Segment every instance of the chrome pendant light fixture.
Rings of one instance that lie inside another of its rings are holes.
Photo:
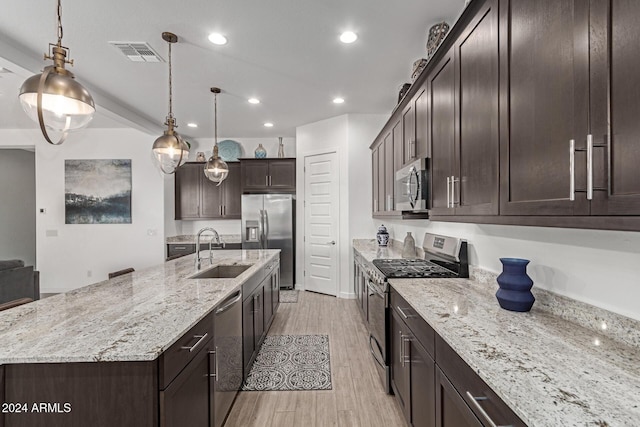
[[[172,44],[177,42],[178,38],[175,34],[168,32],[163,32],[162,37],[168,44],[169,80],[169,111],[165,123],[167,127],[163,135],[156,139],[153,145],[152,151],[157,164],[163,173],[168,174],[173,174],[178,168],[187,161],[189,153],[189,147],[183,139],[174,129],[177,128],[176,121],[173,115],[172,108],[172,63],[171,48]]]
[[[80,129],[88,125],[95,113],[95,105],[92,97],[88,91],[74,79],[74,75],[69,71],[65,69],[65,64],[73,65],[73,60],[66,59],[70,48],[62,46],[63,29],[61,19],[61,0],[57,0],[57,33],[58,39],[56,44],[49,44],[49,53],[44,55],[45,60],[53,60],[53,65],[45,67],[42,73],[28,78],[20,88],[19,99],[23,109],[31,119],[38,123],[44,137],[50,144],[58,145],[64,142],[69,132]],[[47,129],[63,133],[57,142],[53,142],[48,134]]]
[[[214,95],[214,144],[212,156],[208,160],[205,166],[204,173],[207,178],[212,181],[218,183],[218,186],[225,180],[229,172],[228,164],[218,157],[217,128],[217,95],[222,91],[218,88],[214,87],[210,90]]]

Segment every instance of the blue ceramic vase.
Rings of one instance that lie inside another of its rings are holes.
[[[495,294],[501,307],[507,310],[521,312],[525,312],[530,310],[535,300],[531,290],[533,283],[532,279],[527,275],[526,270],[529,260],[516,258],[499,258],[503,266],[503,272],[496,278],[500,288]]]
[[[389,238],[389,234],[385,226],[381,225],[378,229],[377,236],[376,234],[378,245],[382,247],[386,247],[388,244]]]

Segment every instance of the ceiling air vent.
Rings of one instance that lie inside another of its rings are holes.
[[[110,44],[118,49],[130,60],[134,62],[166,62],[145,42],[117,42],[113,41],[108,43]]]

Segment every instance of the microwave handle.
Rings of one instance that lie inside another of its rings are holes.
[[[408,194],[410,202],[412,207],[415,207],[420,193],[420,183],[419,179],[418,172],[415,167],[412,166],[409,171],[409,175],[407,183]],[[415,196],[411,191],[411,184],[413,179],[415,179],[416,185],[416,189]]]

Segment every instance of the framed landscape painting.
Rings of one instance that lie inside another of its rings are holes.
[[[132,186],[131,159],[100,159],[96,160],[65,160],[65,224],[131,224],[131,198]]]

